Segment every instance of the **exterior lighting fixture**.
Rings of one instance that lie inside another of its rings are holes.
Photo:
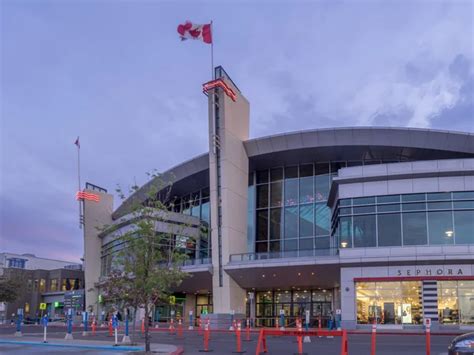
[[[348,243],[344,241],[345,242],[341,242],[341,246],[342,248],[346,248],[348,244]]]
[[[96,194],[84,192],[82,191],[78,191],[76,194],[76,200],[86,200],[95,202],[99,202],[100,200],[100,196]]]
[[[276,274],[273,274],[273,277],[276,277]]]
[[[454,233],[452,230],[447,230],[449,231],[445,231],[446,236],[448,237],[452,237]]]
[[[236,95],[234,91],[221,79],[217,79],[203,84],[203,92],[205,93],[210,90],[219,87],[225,92],[225,94],[235,102],[236,100]]]
[[[301,272],[300,273],[299,271],[298,276],[301,276]]]
[[[262,274],[262,278],[265,278],[265,274]]]
[[[314,275],[316,273],[312,272],[311,275]]]

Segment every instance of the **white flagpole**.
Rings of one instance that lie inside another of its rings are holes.
[[[211,19],[210,23],[211,35],[211,75],[212,73],[211,77],[213,81],[215,78],[214,62],[213,55],[213,51],[214,35],[213,26],[213,22]]]
[[[80,169],[80,141],[78,136],[77,141],[77,152],[78,172],[78,192],[82,191],[81,190],[81,186]],[[79,228],[82,229],[82,218],[81,203],[81,199],[78,200],[79,214]]]

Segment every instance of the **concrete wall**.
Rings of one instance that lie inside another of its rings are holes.
[[[332,191],[333,200],[329,202],[331,206],[335,201],[334,196],[340,199],[344,198],[383,195],[431,192],[460,191],[474,191],[474,159],[454,159],[450,160],[438,160],[361,166],[339,169],[338,177],[334,179],[339,191]]]
[[[92,308],[95,314],[98,314],[98,292],[94,285],[99,281],[101,269],[101,249],[102,241],[98,236],[105,225],[112,225],[112,220],[111,216],[113,211],[113,196],[109,194],[103,193],[93,190],[86,189],[85,191],[91,193],[97,194],[101,197],[99,202],[89,201],[84,201],[84,269],[85,287],[86,309]]]
[[[222,209],[221,238],[219,242],[218,228],[217,160],[213,145],[214,138],[213,133],[214,122],[213,105],[213,94],[209,92],[209,96],[210,178],[212,258],[213,270],[213,295],[214,313],[229,313],[232,309],[237,312],[245,310],[245,291],[237,285],[233,279],[223,270],[223,266],[228,263],[230,254],[247,252],[247,210],[248,176],[248,158],[243,143],[249,137],[249,103],[232,84],[230,80],[223,79],[237,94],[236,102],[232,101],[221,89],[216,90],[219,108],[220,126],[216,133],[220,139],[220,162],[221,188],[220,205]],[[222,270],[219,266],[219,246],[221,242],[221,258]],[[220,285],[220,270],[222,274],[222,285]]]

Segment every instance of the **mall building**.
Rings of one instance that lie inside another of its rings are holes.
[[[183,269],[191,274],[176,291],[176,304],[171,307],[186,317],[190,310],[198,317],[205,312],[218,321],[228,319],[232,313],[254,319],[257,325],[273,326],[283,309],[286,323],[310,311],[312,323],[320,317],[325,321],[334,314],[341,315],[343,328],[364,328],[375,320],[382,327],[403,329],[421,327],[424,318],[430,318],[435,327],[474,328],[474,133],[424,129],[375,127],[331,128],[292,132],[249,139],[249,101],[220,66],[214,70],[217,79],[203,85],[209,108],[209,152],[179,164],[163,173],[163,177],[173,181],[166,221],[157,226],[158,231],[169,231],[185,222],[189,227],[186,233],[176,236],[177,242],[184,242],[189,257]],[[110,270],[117,231],[129,225],[131,201],[144,201],[152,180],[114,210],[112,195],[90,186],[84,191],[100,195],[100,202],[84,200],[86,304],[97,312],[107,305],[100,303],[100,281]],[[169,316],[169,306],[157,305],[156,314],[163,320]],[[104,225],[113,225],[111,232],[97,230]]]

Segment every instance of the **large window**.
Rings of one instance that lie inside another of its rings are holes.
[[[474,192],[458,192],[428,193],[363,197],[339,200],[332,221],[332,234],[340,248],[355,247],[434,245],[474,244]],[[320,229],[317,221],[316,230]]]
[[[255,204],[249,204],[249,233],[254,233],[254,238],[247,238],[255,241],[255,252],[308,250],[319,249],[329,249],[331,245],[330,239],[331,231],[331,211],[327,204],[331,178],[339,168],[345,167],[347,163],[343,162],[332,167],[329,163],[306,164],[259,171],[250,174],[249,180],[255,189],[255,196],[249,193],[249,198],[254,199]],[[255,218],[251,218],[250,211]],[[255,228],[252,226],[255,219]],[[255,206],[254,210],[250,206]]]
[[[279,318],[280,310],[284,310],[286,326],[294,323],[297,318],[305,317],[305,311],[310,311],[310,323],[315,326],[320,316],[325,325],[331,316],[332,304],[332,294],[331,290],[321,289],[316,290],[296,288],[291,290],[263,291],[256,292],[255,302],[256,320],[258,326],[275,326],[275,318]],[[247,316],[250,316],[249,309],[247,307]]]
[[[400,282],[364,282],[356,283],[357,324],[372,324],[375,319],[378,324],[422,324],[422,306],[420,301],[421,287],[421,282],[415,281],[402,281]]]
[[[455,324],[474,325],[474,281],[438,281],[438,307],[439,321],[443,324]]]

